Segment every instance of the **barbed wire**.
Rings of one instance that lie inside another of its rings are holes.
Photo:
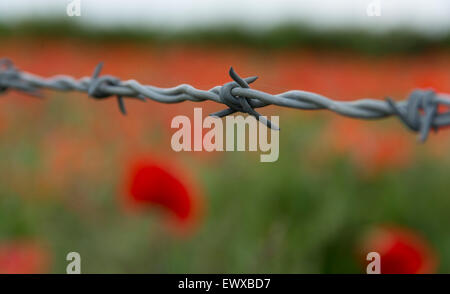
[[[432,90],[414,90],[405,101],[398,101],[388,98],[381,100],[367,98],[354,101],[335,101],[322,95],[306,91],[294,90],[275,95],[252,89],[249,85],[257,80],[257,76],[242,78],[231,67],[229,74],[233,81],[206,91],[197,89],[190,85],[183,84],[170,88],[162,88],[149,85],[143,85],[135,80],[123,80],[110,75],[100,75],[104,63],[98,64],[92,76],[76,79],[67,75],[59,75],[47,78],[21,71],[15,67],[11,59],[3,58],[0,61],[0,94],[12,89],[26,93],[33,96],[43,97],[39,89],[43,88],[61,91],[72,91],[87,92],[89,96],[95,99],[104,99],[116,97],[121,112],[126,115],[125,99],[137,99],[144,101],[151,100],[162,103],[178,103],[186,101],[200,102],[208,100],[223,104],[229,108],[212,114],[210,116],[223,117],[238,112],[249,114],[271,129],[280,130],[273,123],[254,109],[272,105],[305,110],[318,110],[325,109],[347,117],[362,119],[380,119],[396,115],[409,130],[420,133],[419,140],[425,142],[431,129],[436,131],[450,125],[450,110],[443,112],[439,112],[440,105],[450,108],[450,94],[438,94]]]

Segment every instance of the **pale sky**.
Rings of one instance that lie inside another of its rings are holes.
[[[367,28],[373,30],[383,30],[399,27],[405,27],[428,33],[450,32],[450,0],[146,0],[81,0],[81,16],[73,18],[84,24],[101,26],[130,25],[175,28],[198,26],[204,27],[236,22],[244,25],[248,28],[265,28],[288,21],[305,23],[319,27],[346,27]],[[31,17],[66,17],[66,5],[74,0],[0,0],[0,21],[13,21]],[[381,15],[369,17],[367,13],[367,6],[374,2],[380,3]]]

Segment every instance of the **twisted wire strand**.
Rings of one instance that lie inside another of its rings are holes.
[[[437,94],[431,90],[416,90],[411,93],[408,99],[401,101],[395,101],[390,98],[383,100],[372,99],[366,98],[354,101],[336,101],[322,95],[306,91],[294,90],[278,94],[270,94],[250,88],[249,84],[255,82],[257,77],[242,78],[231,68],[229,73],[233,81],[222,86],[217,86],[207,91],[197,89],[190,85],[183,84],[170,88],[164,88],[148,85],[143,85],[135,80],[121,80],[116,77],[108,75],[100,75],[104,63],[99,63],[91,77],[84,77],[77,79],[67,75],[59,75],[47,78],[18,70],[10,59],[0,59],[0,94],[10,89],[18,90],[37,97],[42,97],[39,89],[43,88],[60,91],[74,91],[85,92],[94,99],[104,99],[116,96],[121,113],[126,114],[125,99],[138,99],[145,102],[151,100],[162,103],[178,103],[186,101],[201,102],[208,100],[225,105],[227,109],[211,114],[212,116],[223,117],[236,112],[246,113],[253,116],[268,127],[276,130],[280,129],[255,110],[270,105],[306,110],[321,110],[325,109],[347,117],[362,119],[380,119],[396,115],[404,125],[412,131],[421,133],[419,138],[422,142],[427,139],[430,129],[438,130],[450,125],[450,111],[439,112],[439,105],[450,107],[450,94]]]

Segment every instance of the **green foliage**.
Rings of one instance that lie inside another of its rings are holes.
[[[372,55],[397,54],[413,54],[435,49],[450,49],[450,33],[439,36],[428,36],[405,29],[400,29],[381,34],[373,33],[355,28],[323,30],[315,29],[303,24],[286,24],[264,31],[258,32],[229,25],[221,26],[201,27],[193,29],[186,29],[177,31],[158,28],[117,27],[113,29],[92,28],[83,26],[78,23],[63,19],[61,20],[36,20],[26,21],[12,25],[0,24],[0,36],[7,37],[16,36],[56,38],[78,38],[88,41],[102,42],[135,41],[150,43],[158,45],[179,44],[209,45],[224,47],[243,46],[268,50],[273,50],[289,48],[301,48],[315,50],[347,50]]]
[[[64,273],[67,263],[64,255],[75,250],[82,255],[82,272],[133,273],[197,273],[234,272],[245,273],[355,273],[362,272],[356,257],[358,241],[370,226],[389,223],[405,226],[422,232],[439,254],[441,272],[450,272],[450,238],[445,224],[450,223],[450,198],[448,192],[448,158],[434,160],[418,153],[411,165],[405,168],[386,170],[371,177],[365,177],[347,156],[328,155],[325,161],[320,163],[310,157],[308,150],[314,150],[315,137],[321,132],[322,125],[311,119],[296,119],[285,123],[280,138],[280,159],[274,163],[260,163],[257,154],[238,152],[224,153],[212,163],[199,162],[185,154],[185,163],[197,176],[205,190],[207,213],[200,227],[184,238],[175,237],[163,227],[166,215],[155,207],[142,215],[125,214],[119,200],[122,168],[114,159],[113,146],[106,146],[102,162],[106,162],[102,178],[92,179],[82,174],[69,179],[64,189],[44,192],[33,189],[33,175],[45,173],[35,155],[30,156],[30,150],[37,150],[46,120],[26,124],[27,128],[20,129],[20,136],[0,143],[0,172],[5,180],[0,187],[0,233],[3,240],[19,237],[34,237],[47,243],[51,249],[54,273]],[[77,120],[67,120],[59,123],[78,126]],[[49,120],[56,119],[50,112],[42,116]],[[74,118],[83,112],[72,107]],[[21,179],[20,187],[10,179]],[[59,106],[70,112],[59,99]],[[28,138],[21,143],[19,138]]]

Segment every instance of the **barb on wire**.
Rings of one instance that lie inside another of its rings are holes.
[[[252,77],[248,78],[248,82],[240,77],[234,70],[231,66],[229,73],[230,76],[235,82],[228,83],[221,87],[220,92],[220,97],[223,103],[227,105],[230,108],[211,114],[211,116],[222,117],[238,112],[246,113],[255,117],[259,121],[264,124],[268,127],[279,131],[279,128],[264,117],[254,110],[249,99],[241,96],[234,96],[230,91],[236,87],[249,88],[249,83],[253,83],[259,77]]]
[[[112,95],[108,93],[103,90],[102,86],[106,85],[113,86],[120,86],[120,79],[109,75],[105,75],[100,78],[100,73],[103,67],[103,61],[96,66],[96,67],[93,73],[90,84],[88,90],[88,95],[96,99],[102,99],[111,97]],[[126,110],[124,102],[122,95],[118,94],[116,96],[118,103],[119,108],[122,114],[126,115]],[[141,100],[146,101],[143,97]]]
[[[39,89],[43,88],[61,91],[76,91],[85,92],[94,99],[104,99],[116,96],[121,113],[126,114],[125,99],[138,99],[142,101],[151,100],[162,103],[179,103],[185,101],[201,102],[208,100],[227,105],[227,109],[211,114],[212,116],[223,117],[238,112],[249,114],[271,129],[280,129],[254,109],[272,105],[307,110],[317,110],[326,109],[344,116],[361,119],[379,119],[391,116],[397,116],[404,125],[409,129],[420,134],[419,140],[424,142],[427,138],[431,129],[437,131],[444,127],[450,126],[450,94],[438,94],[431,90],[414,90],[406,101],[395,101],[389,97],[384,100],[370,99],[364,99],[353,101],[336,101],[321,95],[311,92],[295,90],[275,95],[253,89],[248,85],[256,81],[257,77],[241,78],[231,67],[229,74],[233,81],[221,86],[217,86],[207,91],[197,89],[189,85],[185,84],[170,88],[161,88],[149,85],[143,85],[133,79],[124,81],[111,75],[100,75],[104,63],[98,64],[91,77],[84,77],[78,80],[70,76],[62,75],[46,78],[20,71],[15,67],[10,59],[0,59],[0,95],[11,88],[31,95],[41,97]],[[440,106],[447,106],[447,112],[439,112]]]
[[[13,88],[21,91],[26,93],[31,96],[38,97],[43,97],[38,91],[38,89],[34,87],[26,81],[20,79],[20,72],[15,68],[13,63],[10,59],[6,58],[0,58],[0,94],[5,93],[9,88]]]

